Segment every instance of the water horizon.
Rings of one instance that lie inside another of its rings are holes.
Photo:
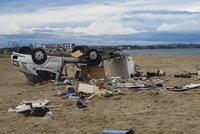
[[[128,50],[124,50],[122,51],[126,54],[145,54],[160,55],[169,55],[184,56],[200,56],[200,48],[176,48],[172,49],[140,49]]]

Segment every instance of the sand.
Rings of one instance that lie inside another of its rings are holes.
[[[51,84],[42,85],[38,86],[30,85],[23,74],[13,69],[9,58],[0,58],[0,73],[1,71],[0,80],[0,134],[6,134],[11,133],[16,134],[21,133],[26,134],[30,133],[39,134],[53,133],[68,134],[100,134],[103,129],[133,129],[136,134],[200,134],[200,94],[196,94],[196,92],[200,92],[200,88],[190,90],[183,92],[175,92],[164,90],[160,90],[138,91],[134,89],[128,90],[124,96],[117,96],[103,100],[98,98],[93,99],[87,110],[78,109],[73,103],[64,98],[56,96],[56,91],[50,90]],[[179,85],[187,83],[200,83],[200,80],[194,80],[195,76],[191,79],[175,78],[172,76],[177,73],[181,73],[184,71],[191,72],[195,72],[200,65],[200,57],[169,56],[149,55],[133,55],[135,63],[141,66],[142,72],[162,70],[166,72],[167,76],[162,77],[158,79],[168,80],[165,85]],[[52,118],[38,117],[24,117],[23,115],[16,113],[8,113],[8,108],[17,106],[22,100],[27,100],[42,99],[50,99],[52,105],[62,105],[60,106],[50,109],[53,113]]]

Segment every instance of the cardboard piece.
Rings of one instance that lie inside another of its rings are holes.
[[[79,50],[76,51],[72,53],[71,52],[71,56],[77,58],[83,55],[83,53]]]
[[[81,68],[81,77],[82,81],[87,82],[89,82],[90,79],[94,79],[105,78],[105,70],[103,66],[86,66],[82,65]]]
[[[90,93],[94,93],[98,91],[99,89],[99,87],[94,85],[91,85],[80,83],[78,88],[78,92]]]

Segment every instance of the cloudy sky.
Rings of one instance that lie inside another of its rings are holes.
[[[33,0],[0,0],[0,47],[4,47],[11,44],[11,42],[16,41],[21,44],[32,43],[54,43],[69,42],[78,44],[99,45],[117,45],[126,44],[143,45],[154,44],[177,43],[200,43],[200,1],[196,0]]]

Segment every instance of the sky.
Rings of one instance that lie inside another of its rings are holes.
[[[0,0],[0,47],[4,47],[11,46],[12,42],[17,42],[22,45],[28,44],[57,43],[74,43],[78,45],[144,45],[176,43],[200,43],[200,1],[196,0],[119,0],[54,0]]]

